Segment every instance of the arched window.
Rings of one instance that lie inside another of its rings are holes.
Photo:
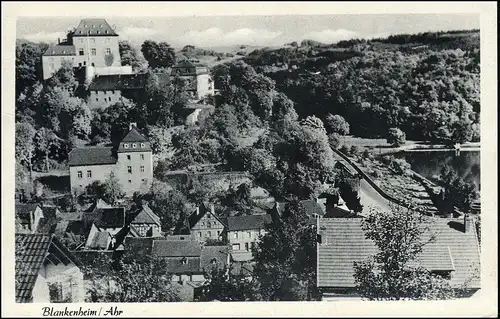
[[[145,146],[145,143],[141,143],[140,146],[142,148],[146,147]]]
[[[137,148],[137,144],[135,143],[133,143],[132,146],[132,148]]]
[[[123,145],[125,149],[128,149],[129,147],[128,143],[124,143]]]

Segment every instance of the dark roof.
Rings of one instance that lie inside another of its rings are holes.
[[[186,257],[188,258],[180,257],[165,257],[166,265],[166,271],[169,273],[179,274],[192,273],[200,273],[202,272],[201,268],[201,264],[200,257]],[[181,262],[185,259],[185,263]]]
[[[92,18],[94,19],[82,19],[76,28],[72,33],[73,36],[88,36],[86,35],[95,36],[119,36],[110,26],[105,19],[98,19]]]
[[[268,224],[272,222],[272,217],[269,215],[247,215],[245,216],[238,216],[228,217],[227,220],[228,231],[248,230],[253,229],[264,229],[265,224]]]
[[[94,201],[90,207],[85,210],[85,212],[91,212],[98,208],[112,208],[112,206],[111,205],[107,203],[103,200],[99,198],[98,200]]]
[[[131,223],[134,224],[155,224],[159,226],[161,226],[161,222],[159,217],[146,205],[143,205]]]
[[[361,226],[361,218],[321,218],[320,223],[320,230],[323,244],[319,244],[318,255],[318,287],[332,287],[351,288],[355,286],[353,274],[354,274],[353,262],[365,260],[369,256],[376,253],[377,249],[373,242],[366,238]],[[471,288],[480,288],[480,278],[472,279],[477,273],[474,267],[479,267],[480,256],[478,242],[475,232],[466,233],[456,227],[460,222],[438,218],[429,218],[429,232],[422,238],[426,240],[432,233],[436,240],[424,246],[424,249],[417,262],[422,266],[432,271],[442,270],[446,271],[453,270],[451,283],[455,288],[471,278]]]
[[[195,226],[198,222],[204,215],[208,213],[210,214],[221,223],[224,225],[226,224],[224,220],[223,220],[219,217],[213,212],[211,211],[211,207],[209,204],[203,203],[187,217],[188,224],[190,229]]]
[[[62,263],[66,265],[72,263],[81,267],[81,263],[54,235],[40,234],[16,234],[15,241],[16,239],[16,262],[15,269],[16,291],[16,302],[30,302],[32,299],[32,291],[35,285],[38,274],[44,262],[49,260],[56,265]]]
[[[126,251],[131,252],[135,255],[139,257],[143,256],[147,256],[151,255],[152,248],[153,244],[153,238],[140,237],[134,238],[136,237],[126,237],[124,242],[125,250]]]
[[[33,212],[35,211],[37,207],[39,207],[41,206],[37,203],[28,203],[26,204],[16,203],[15,206],[16,215],[20,217],[29,216],[31,212]]]
[[[78,166],[95,165],[116,164],[117,160],[116,156],[114,155],[111,147],[94,147],[90,148],[76,148],[72,150],[69,154],[69,166]]]
[[[196,241],[181,240],[177,241],[173,240],[155,239],[152,244],[152,253],[160,257],[201,257],[201,245]]]
[[[311,217],[311,216],[315,215],[322,216],[325,214],[324,206],[323,206],[315,200],[302,200],[300,203],[304,209],[307,215]]]
[[[137,128],[133,127],[125,136],[122,140],[121,142],[141,142],[148,141],[142,134],[137,131]]]
[[[229,253],[229,246],[203,246],[201,253],[201,268],[207,270],[213,267],[217,267],[221,269],[226,266]],[[212,261],[215,261],[215,264],[212,264]]]
[[[92,81],[89,86],[89,91],[100,91],[123,90],[137,90],[145,88],[148,80],[148,73],[142,73],[140,74],[122,74],[100,75],[95,77]],[[154,75],[156,75],[160,84],[164,84],[168,83],[170,78],[168,74],[159,73]]]
[[[44,52],[43,56],[75,56],[76,54],[76,50],[74,46],[72,45],[52,45]]]
[[[100,217],[94,222],[98,228],[113,228],[124,227],[125,223],[125,207],[114,207],[112,208],[99,208],[95,210],[95,214]]]
[[[250,276],[253,274],[253,270],[255,263],[251,261],[234,261],[231,263],[230,274],[234,276]]]

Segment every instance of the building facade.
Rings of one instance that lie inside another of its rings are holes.
[[[197,61],[186,59],[181,61],[172,67],[171,75],[180,77],[188,82],[188,91],[193,99],[200,100],[209,95],[214,95],[215,91],[214,82],[208,71],[208,67],[197,62]]]
[[[260,236],[265,234],[265,225],[272,222],[272,217],[269,215],[247,215],[245,216],[236,216],[227,218],[227,237],[232,250],[233,252],[242,251],[251,252],[251,250],[256,244],[260,242]]]
[[[119,52],[119,36],[111,27],[105,19],[82,19],[76,28],[68,32],[67,38],[62,41],[59,40],[57,45],[50,46],[42,56],[43,78],[46,79],[52,76],[63,65],[64,61],[68,62],[74,67],[81,67],[110,68],[121,68],[121,60]]]
[[[131,196],[135,191],[144,192],[148,191],[151,185],[153,176],[153,171],[152,152],[149,141],[132,125],[129,131],[119,144],[118,147],[101,147],[79,148],[73,149],[69,154],[70,178],[71,190],[72,194],[76,194],[85,192],[87,186],[96,181],[105,182],[112,174],[118,180],[127,196]]]

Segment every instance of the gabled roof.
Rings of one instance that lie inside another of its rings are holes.
[[[323,216],[325,213],[324,206],[320,203],[315,200],[311,199],[312,200],[301,200],[300,203],[309,217],[311,217],[315,214],[319,216]],[[279,216],[282,216],[283,212],[284,212],[286,207],[286,203],[282,202],[276,202],[274,208],[275,209],[276,209],[279,214]]]
[[[156,255],[159,257],[201,257],[201,245],[196,241],[181,240],[177,241],[173,240],[154,239],[152,246],[152,254]]]
[[[161,221],[159,217],[146,205],[145,206],[144,204],[135,217],[132,221],[131,224],[154,224],[156,225],[161,226]]]
[[[82,19],[76,28],[72,33],[73,36],[119,36],[110,26],[105,19],[98,19],[94,18],[92,19]]]
[[[125,226],[125,207],[114,207],[112,208],[99,208],[94,211],[97,216],[99,216],[95,223],[98,228],[116,228]]]
[[[216,212],[212,212],[212,208],[207,203],[203,203],[187,217],[188,224],[190,229],[192,228],[208,213],[225,226],[226,225],[225,221],[218,217],[215,213]]]
[[[111,237],[110,238],[110,233],[106,231],[101,231],[95,233],[88,247],[89,249],[106,250],[109,248]]]
[[[186,258],[180,257],[165,257],[166,265],[166,272],[176,274],[197,273],[201,273],[202,272],[200,264],[201,264],[200,257],[190,257]],[[182,262],[183,258],[186,262]]]
[[[201,253],[201,268],[207,270],[211,269],[213,267],[217,267],[220,269],[227,265],[227,261],[229,253],[229,246],[203,246]]]
[[[30,302],[32,299],[32,292],[39,272],[44,263],[52,263],[56,265],[62,262],[65,266],[71,263],[81,267],[81,263],[54,235],[40,234],[16,234],[16,249],[15,253],[16,257],[15,273],[16,287],[16,302]]]
[[[142,134],[138,132],[137,128],[133,127],[132,128],[125,136],[122,140],[121,142],[143,142],[148,141]]]
[[[266,224],[272,223],[272,219],[271,215],[246,215],[244,216],[236,216],[228,217],[227,220],[228,231],[251,230],[264,229]]]
[[[377,252],[377,248],[372,241],[366,238],[361,226],[361,218],[323,218],[319,220],[320,234],[322,233],[322,244],[318,244],[318,287],[351,288],[355,287],[353,262],[362,261]],[[432,271],[452,271],[451,283],[455,288],[471,278],[471,288],[480,288],[480,278],[472,279],[474,275],[478,275],[477,270],[473,270],[475,266],[479,267],[480,257],[479,248],[475,232],[465,233],[460,227],[461,221],[438,218],[429,218],[429,232],[423,237],[425,241],[432,233],[436,240],[424,246],[424,250],[417,261],[419,265]]]
[[[43,56],[76,56],[76,50],[74,46],[75,45],[51,45],[43,54]]]
[[[27,215],[29,216],[31,212],[33,212],[35,211],[37,207],[41,207],[41,205],[37,203],[28,203],[22,204],[20,203],[16,203],[15,206],[16,215],[22,218],[23,217]]]
[[[76,148],[70,151],[69,156],[69,166],[76,166],[99,165],[116,164],[117,160],[116,156],[114,155],[111,147],[90,147],[86,148]]]
[[[96,200],[89,208],[84,211],[89,212],[91,212],[99,208],[110,208],[114,207],[103,200],[99,198],[99,199]]]

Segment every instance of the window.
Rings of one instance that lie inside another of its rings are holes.
[[[91,48],[91,55],[95,56],[96,54],[96,49],[95,48]]]
[[[198,237],[202,238],[200,237],[202,237],[202,233],[200,232],[198,232]]]
[[[123,146],[125,149],[128,149],[129,147],[128,143],[124,143]]]
[[[111,55],[111,49],[110,48],[106,48],[105,53],[107,55]]]
[[[140,146],[142,148],[146,147],[145,146],[145,143],[141,143]]]
[[[100,101],[99,100],[99,98],[96,98],[96,102]]]
[[[80,48],[79,51],[79,55],[82,56],[84,55],[84,51],[83,48]]]
[[[132,148],[137,148],[137,144],[135,143],[133,143],[132,146]]]
[[[247,243],[245,243],[245,250],[248,251],[249,249],[249,244]]]
[[[132,167],[131,166],[127,166],[127,170],[129,174],[130,173],[131,175],[132,171]]]
[[[131,160],[131,155],[126,155],[127,159],[127,160]]]
[[[83,176],[83,175],[82,171],[78,171],[77,174],[77,175],[80,180]]]
[[[253,237],[251,236],[251,232],[249,230],[247,233],[248,238],[249,238]]]
[[[201,226],[205,226],[205,223],[203,222],[201,222]]]
[[[108,43],[110,43],[110,39],[108,38],[106,38],[105,42]],[[104,33],[107,33],[107,29],[106,32]]]
[[[141,182],[145,182],[145,179],[141,179]]]
[[[144,166],[140,166],[140,171],[142,172],[146,171],[145,170]]]
[[[95,32],[98,34],[101,32],[98,30]]]
[[[83,62],[84,66],[86,65],[86,61]]]
[[[209,220],[207,223],[207,227],[210,228],[211,228],[211,224]]]
[[[112,90],[111,93],[114,94],[115,94],[115,90]]]
[[[92,173],[89,169],[87,172],[87,178],[91,178],[92,177]]]
[[[106,35],[108,32],[108,30],[105,30]],[[109,39],[108,38],[108,40],[109,40]]]
[[[251,248],[254,249],[255,247],[255,242],[251,242]]]
[[[220,236],[220,231],[217,231],[217,236]]]
[[[132,181],[130,180],[128,180],[128,183],[132,183]]]
[[[209,231],[208,230],[207,235],[210,239],[211,237],[211,232]]]
[[[95,67],[95,63],[91,63],[92,67]]]
[[[83,26],[86,28],[89,26],[86,24]]]
[[[232,247],[233,250],[240,250],[240,244],[233,244]]]
[[[144,154],[140,154],[140,159],[143,160],[144,160]]]
[[[94,44],[95,42],[95,38],[90,38],[90,42]]]
[[[215,258],[214,258],[209,262],[213,265],[215,265],[217,263],[217,259]]]
[[[61,53],[66,54],[66,50],[62,50],[64,51]]]
[[[238,233],[234,233],[234,238],[237,239],[238,239]]]
[[[187,264],[187,258],[183,257],[185,258],[182,258],[180,262],[182,263],[180,264],[185,264],[183,265]]]
[[[81,61],[79,64],[78,62],[78,66],[81,67],[82,65]]]

